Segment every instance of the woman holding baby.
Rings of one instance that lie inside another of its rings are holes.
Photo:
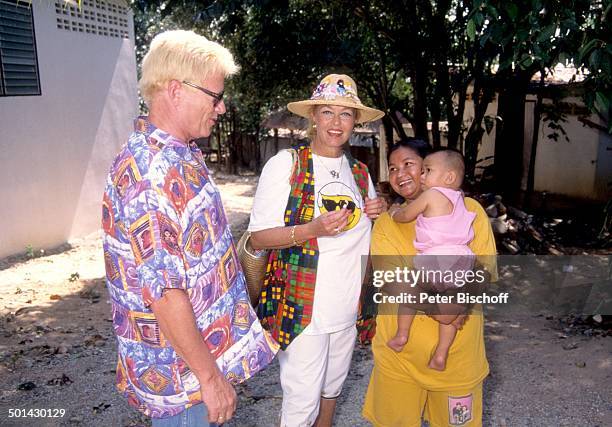
[[[377,332],[372,344],[374,364],[362,414],[376,426],[420,427],[423,417],[433,427],[447,425],[480,426],[482,422],[482,386],[489,369],[484,346],[482,311],[472,310],[461,327],[462,320],[448,315],[428,316],[418,312],[410,318],[408,326],[402,326],[402,315],[381,313],[377,317]],[[372,232],[371,251],[374,270],[392,270],[401,265],[391,265],[403,257],[416,255],[415,239],[418,247],[420,236],[412,213],[405,210],[411,204],[428,217],[426,208],[433,212],[430,216],[443,223],[447,211],[436,212],[434,208],[444,203],[450,192],[445,190],[431,190],[423,185],[435,168],[424,169],[424,160],[431,152],[429,144],[417,139],[407,139],[394,144],[389,153],[389,179],[392,189],[405,200],[403,208],[393,207],[376,221]],[[477,201],[457,195],[458,189],[454,189],[449,212],[461,209],[465,210],[464,217],[470,219],[472,238],[463,242],[490,273],[494,281],[496,274],[495,256],[496,252],[494,237],[486,214]],[[455,328],[443,358],[444,363],[436,363],[435,359],[442,336],[441,324]],[[425,164],[430,164],[441,159],[432,158]],[[441,179],[435,186],[443,186],[445,180]],[[432,193],[419,198],[426,191]]]

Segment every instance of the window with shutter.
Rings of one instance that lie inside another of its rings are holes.
[[[29,2],[14,0],[0,0],[0,96],[41,95],[34,27],[31,6]]]

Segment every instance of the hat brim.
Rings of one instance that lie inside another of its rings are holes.
[[[288,103],[287,106],[288,110],[297,115],[310,119],[313,106],[320,105],[332,105],[353,108],[359,110],[359,116],[355,123],[364,123],[374,121],[383,117],[386,114],[380,110],[349,102],[338,100],[329,100],[321,99],[319,100],[307,100]]]

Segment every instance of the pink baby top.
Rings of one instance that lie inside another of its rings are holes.
[[[443,255],[454,255],[473,254],[467,246],[474,236],[473,230],[471,225],[477,215],[467,210],[464,203],[463,192],[441,187],[431,187],[448,198],[453,205],[453,212],[447,215],[432,217],[424,217],[422,214],[417,217],[416,224],[416,238],[414,245],[417,250],[420,254]]]

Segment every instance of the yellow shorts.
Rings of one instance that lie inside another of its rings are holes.
[[[441,427],[454,426],[477,427],[482,426],[482,382],[472,388],[466,389],[454,389],[450,391],[428,391],[405,376],[401,378],[388,376],[375,367],[370,380],[362,415],[376,427],[420,427],[422,417],[429,422],[430,427]]]

